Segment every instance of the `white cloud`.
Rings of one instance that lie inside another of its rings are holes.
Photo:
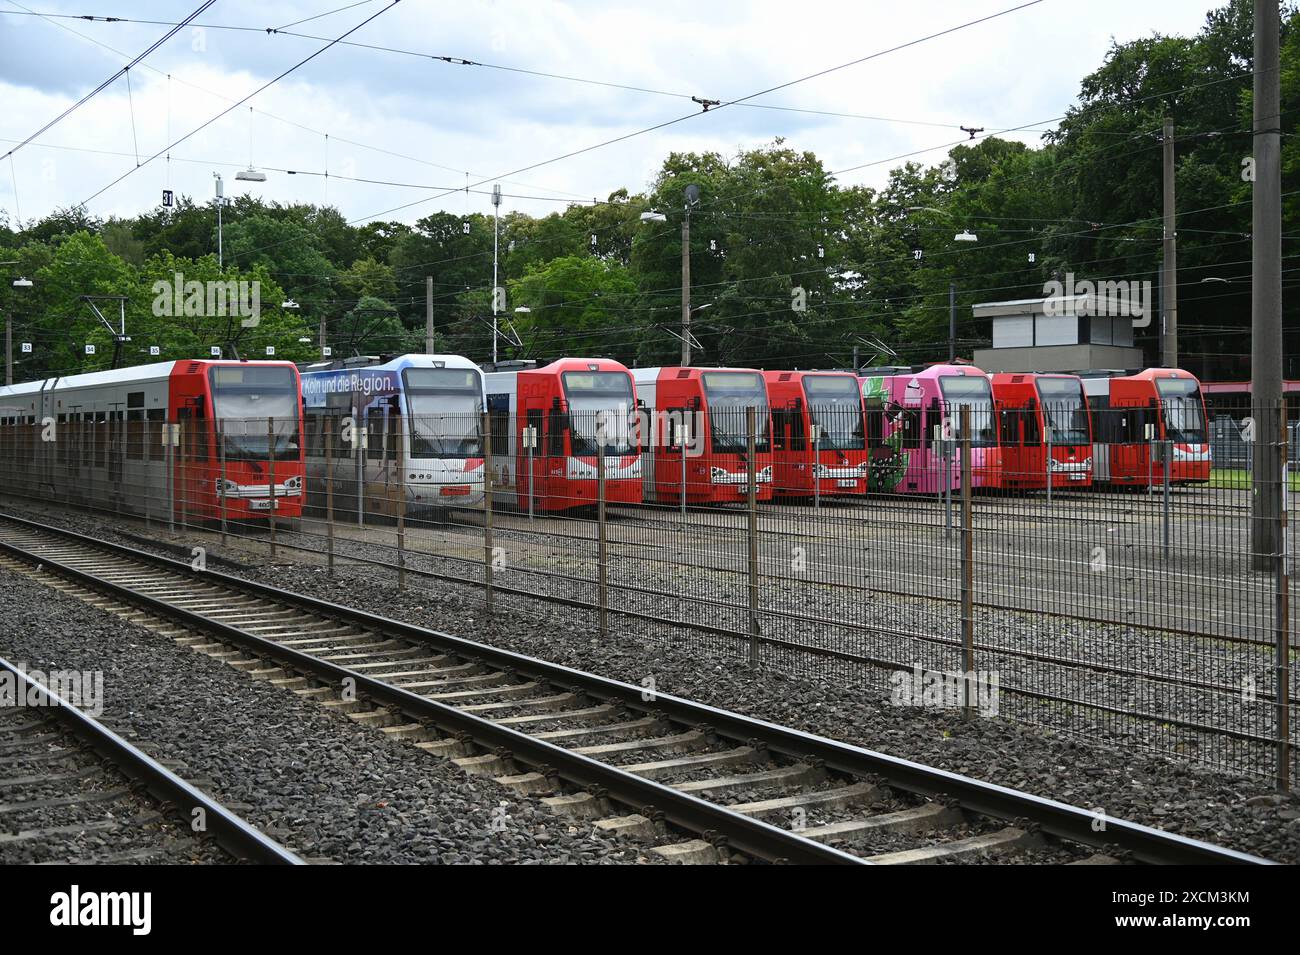
[[[670,2],[636,7],[581,2],[476,2],[451,5],[406,1],[351,37],[355,41],[722,99],[742,96],[1004,8],[1010,1],[887,3]],[[335,47],[254,100],[252,160],[259,166],[323,172],[329,132],[328,169],[364,178],[463,187],[465,168],[483,179],[691,112],[691,101],[361,49]],[[1116,0],[1074,4],[1050,0],[1029,9],[771,94],[757,102],[999,129],[1058,116],[1073,102],[1082,76],[1099,66],[1110,43],[1159,32],[1191,34],[1203,22],[1204,10],[1173,0],[1137,4]],[[185,32],[148,60],[150,67],[172,75],[170,105],[166,78],[142,67],[132,71],[132,97],[121,81],[14,158],[13,174],[25,219],[83,200],[135,165],[131,105],[140,154],[147,156],[178,136],[230,104],[180,81],[238,99],[322,44],[292,37],[208,29],[199,42]],[[670,150],[737,150],[784,136],[792,147],[814,150],[834,170],[953,141],[961,134],[942,129],[733,107],[519,175],[506,192],[601,197],[621,186],[642,189]],[[123,62],[67,30],[29,17],[0,16],[0,137],[17,141],[37,128]],[[160,158],[93,201],[95,215],[132,215],[156,204],[164,187],[206,198],[212,194],[211,173],[223,169],[229,196],[250,185],[233,181],[233,171],[249,161],[249,113],[245,106],[176,148],[170,165]],[[331,202],[354,220],[422,197],[416,190],[272,172],[266,184],[250,184],[268,200]],[[203,15],[202,22],[269,27],[316,15],[331,4],[224,2]],[[133,55],[166,31],[164,26],[71,22],[60,23]],[[461,193],[396,213],[407,222],[438,209],[489,211],[488,197]],[[382,6],[376,1],[293,29],[333,37]],[[139,19],[175,19],[177,3],[123,1],[110,12]],[[13,213],[15,199],[9,168],[0,168],[0,207]],[[877,164],[845,180],[882,183],[890,167]],[[558,204],[508,199],[505,207],[547,212]],[[348,139],[423,160],[417,162],[349,144]],[[69,2],[41,9],[81,12]],[[123,153],[115,157],[49,146]]]

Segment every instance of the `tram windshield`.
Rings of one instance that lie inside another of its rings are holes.
[[[1089,420],[1080,380],[1064,377],[1058,378],[1038,378],[1036,384],[1046,427],[1046,439],[1057,445],[1084,445],[1090,442]]]
[[[996,447],[997,439],[993,411],[991,386],[988,378],[981,374],[966,375],[940,376],[939,382],[947,413],[951,420],[951,435],[959,442],[963,440],[961,420],[963,406],[970,407],[971,447]]]
[[[806,375],[802,382],[812,423],[820,427],[819,448],[827,450],[860,450],[865,448],[864,418],[860,385],[855,375]]]
[[[603,442],[606,455],[627,455],[635,453],[636,436],[632,423],[635,410],[635,404],[631,375],[621,371],[589,371],[585,372],[564,372],[562,380],[571,421],[572,453],[576,456],[593,456],[598,454],[598,444]]]
[[[481,415],[483,408],[482,378],[475,369],[456,368],[407,368],[402,372],[410,423],[411,445],[409,453],[410,458],[461,459],[482,456]]]
[[[755,372],[721,371],[703,373],[701,377],[707,400],[713,451],[717,453],[747,453],[748,444],[746,408],[755,407],[755,452],[766,452],[768,448],[768,426],[770,419],[765,385],[762,376]]]
[[[1207,441],[1202,399],[1197,381],[1190,378],[1156,378],[1156,384],[1167,438],[1179,444],[1201,444]]]
[[[208,373],[213,402],[213,416],[217,420],[227,460],[267,460],[273,434],[275,460],[296,460],[299,455],[300,398],[298,380],[291,367],[241,364],[213,366]]]

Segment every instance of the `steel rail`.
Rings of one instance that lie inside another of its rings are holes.
[[[855,776],[879,775],[889,784],[926,797],[952,797],[973,812],[1011,821],[1026,819],[1055,837],[1099,848],[1118,847],[1140,861],[1156,864],[1273,864],[1268,860],[1133,822],[1108,817],[1101,832],[1096,831],[1097,814],[1081,808],[670,695],[657,693],[651,704],[643,700],[644,688],[427,628],[215,571],[194,572],[186,563],[80,533],[1,514],[4,520],[171,570],[192,579],[205,579],[229,588],[422,643],[440,647],[592,696],[620,702],[632,710],[657,711],[682,723],[709,726],[716,734],[742,742],[759,741],[769,749],[795,759],[819,759],[826,767]],[[142,594],[133,596],[158,611],[193,619],[191,624],[212,631],[229,631],[231,639],[274,655],[301,658],[302,666],[337,679],[342,674],[355,679],[358,690],[369,684],[375,698],[410,713],[410,706],[429,707],[468,729],[485,721],[437,703],[188,612]],[[489,722],[483,729],[489,738],[534,756],[539,765],[552,764],[589,772],[610,770],[608,766]],[[635,776],[631,803],[666,809],[662,802],[640,796],[641,785],[690,802],[695,812],[675,820],[699,832],[702,810],[707,821],[731,822],[733,816],[752,826],[755,821]],[[120,592],[135,593],[74,568],[62,568],[73,575]],[[0,547],[49,566],[54,563],[0,540]],[[800,843],[812,843],[786,831],[756,823]],[[862,861],[836,850],[826,850],[844,857],[841,861]],[[616,790],[601,780],[592,780],[617,796]],[[707,826],[729,835],[721,825]]]
[[[654,811],[670,823],[715,841],[719,836],[729,848],[769,861],[803,864],[865,864],[865,860],[672,788],[425,697],[190,611],[5,541],[0,541],[0,549],[183,624],[278,661],[341,688],[349,680],[356,692],[377,703],[430,722],[453,733],[464,733],[489,750],[502,751],[544,773],[556,772],[580,786],[602,791],[606,796],[637,811]],[[238,579],[210,571],[194,572],[189,566],[109,542],[37,525],[36,529],[77,540],[80,544],[165,567],[194,580],[207,580],[239,591]],[[288,604],[298,595],[277,591]],[[332,610],[317,611],[333,616]]]
[[[24,699],[31,699],[33,693],[74,734],[126,776],[139,782],[156,797],[189,813],[196,808],[203,809],[207,829],[219,845],[236,858],[264,864],[303,865],[302,859],[196,788],[102,724],[59,696],[47,687],[35,680],[14,663],[0,657],[0,669],[11,673]]]

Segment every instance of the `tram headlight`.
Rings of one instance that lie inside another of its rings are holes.
[[[302,478],[299,474],[286,479],[283,486],[286,491],[295,492],[301,491],[302,483]]]
[[[234,481],[217,478],[214,482],[216,493],[221,496],[238,493],[239,485]]]

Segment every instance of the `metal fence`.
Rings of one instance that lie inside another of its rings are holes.
[[[743,408],[675,421],[638,421],[635,414],[542,416],[338,417],[206,421],[90,411],[57,419],[0,418],[0,480],[8,496],[93,509],[148,523],[198,544],[235,539],[329,563],[332,572],[384,574],[404,588],[444,580],[478,588],[490,608],[541,599],[567,605],[605,637],[645,646],[698,645],[743,667],[757,663],[886,695],[900,706],[954,707],[978,717],[1012,719],[1246,773],[1272,776],[1285,787],[1297,768],[1290,708],[1296,697],[1290,591],[1295,485],[1286,471],[1288,433],[1278,409],[1260,409],[1233,433],[1249,432],[1249,460],[1235,449],[1211,460],[1210,430],[1149,429],[1134,410],[1093,411],[1086,441],[1035,411],[999,412],[966,404],[922,410],[910,421],[896,409],[810,427]]]

